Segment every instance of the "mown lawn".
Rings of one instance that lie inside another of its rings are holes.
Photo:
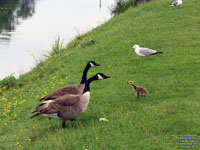
[[[131,8],[126,12],[115,17],[99,27],[85,34],[78,37],[74,40],[64,49],[56,52],[47,60],[38,64],[31,72],[21,76],[17,81],[21,84],[8,90],[0,89],[0,149],[4,150],[9,149],[40,150],[38,149],[48,150],[52,149],[67,150],[109,150],[113,149],[120,150],[171,150],[188,149],[183,148],[179,145],[166,145],[163,143],[180,143],[179,136],[171,137],[168,135],[200,135],[200,103],[199,99],[200,95],[199,69],[200,63],[200,0],[184,0],[182,6],[178,8],[168,6],[171,0],[152,0],[152,2],[144,4],[140,4],[137,8]],[[72,85],[80,82],[83,69],[89,60],[94,60],[102,65],[99,67],[91,68],[87,76],[90,77],[98,72],[101,72],[112,77],[108,80],[96,81],[91,84],[91,96],[89,105],[87,111],[73,122],[67,121],[67,129],[62,129],[61,121],[47,118],[39,118],[30,119],[31,113],[39,103],[37,99],[52,91],[65,85]],[[148,58],[142,58],[136,55],[132,46],[135,44],[165,52],[161,55],[155,55]],[[144,98],[137,99],[130,86],[125,83],[132,79],[136,84],[144,87],[149,91],[149,95]],[[106,123],[99,122],[100,117],[106,117],[110,122]],[[88,44],[91,39],[95,41],[93,45]]]

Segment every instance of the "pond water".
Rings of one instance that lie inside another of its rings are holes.
[[[64,40],[65,45],[77,35],[84,33],[94,28],[107,20],[111,18],[111,16],[109,8],[113,5],[115,0],[48,0],[1,0],[0,3],[0,79],[12,74],[17,77],[21,74],[25,73],[35,66],[38,60],[43,59],[41,55],[50,50],[54,41],[56,37],[60,36],[60,38]]]

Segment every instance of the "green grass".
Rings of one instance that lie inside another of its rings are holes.
[[[115,17],[106,23],[95,29],[85,34],[78,37],[69,44],[67,48],[55,53],[47,60],[39,64],[30,72],[20,77],[17,81],[21,84],[8,90],[0,89],[0,149],[48,150],[52,149],[67,150],[109,150],[113,149],[120,150],[171,150],[188,149],[177,145],[173,145],[165,146],[164,143],[180,142],[178,137],[169,137],[168,135],[176,135],[191,134],[200,135],[200,103],[199,99],[200,95],[199,69],[200,63],[200,0],[184,0],[182,6],[178,8],[168,6],[171,0],[153,0],[151,3],[141,4],[136,8],[131,8],[126,12]],[[83,69],[89,60],[94,60],[102,66],[90,69],[88,76],[90,77],[100,71],[112,77],[106,80],[93,82],[91,85],[91,96],[89,105],[87,111],[79,117],[73,122],[67,121],[67,129],[62,129],[61,121],[52,119],[43,118],[39,118],[30,119],[31,113],[39,103],[37,99],[42,96],[65,85],[72,85],[80,82]],[[163,51],[164,55],[157,55],[146,58],[141,58],[137,56],[132,48],[133,44],[138,44],[143,47],[148,47],[159,51]],[[131,87],[125,83],[129,80],[132,80],[138,85],[145,87],[149,92],[148,97],[137,99],[134,94]],[[106,117],[110,122],[106,123],[99,122],[100,117]],[[91,39],[96,42],[91,45],[87,44]]]

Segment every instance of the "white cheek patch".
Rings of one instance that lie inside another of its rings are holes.
[[[91,67],[96,66],[94,64],[90,62]]]
[[[105,79],[100,75],[98,73],[97,77],[98,75],[98,80],[100,80]]]

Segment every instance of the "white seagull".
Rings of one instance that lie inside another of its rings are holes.
[[[177,6],[182,5],[183,1],[182,3],[182,0],[178,0],[174,1],[174,2],[169,5],[171,6]]]
[[[164,52],[159,52],[155,50],[152,50],[148,48],[143,48],[138,45],[134,45],[133,47],[135,50],[136,54],[142,57],[146,57],[152,55],[158,54],[162,54]]]

